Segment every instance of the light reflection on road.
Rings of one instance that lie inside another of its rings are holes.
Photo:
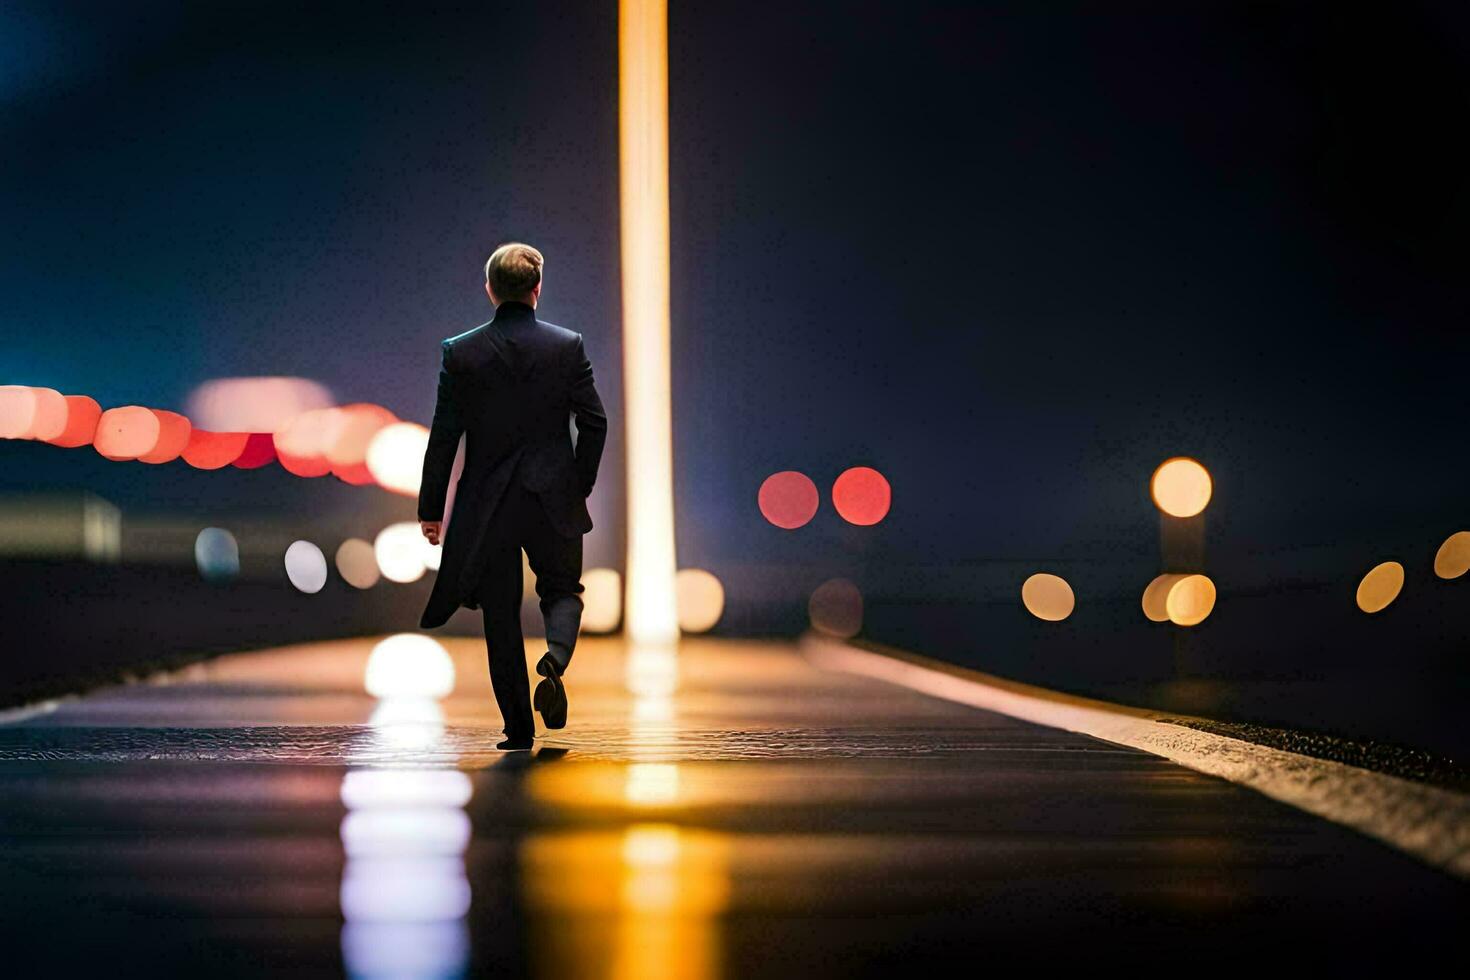
[[[341,798],[348,811],[339,830],[347,859],[343,870],[340,895],[344,924],[341,937],[343,964],[349,977],[430,980],[463,976],[470,965],[470,941],[467,921],[472,896],[464,859],[473,832],[466,810],[473,792],[469,776],[450,768],[350,769],[343,779]],[[369,721],[376,749],[401,752],[412,748],[443,758],[444,714],[439,702],[426,694],[451,695],[454,675],[449,656],[431,640],[420,644],[433,659],[428,665],[438,676],[434,691],[425,690],[408,664],[386,667],[381,653],[390,641],[375,650],[365,673],[365,687],[382,696]]]

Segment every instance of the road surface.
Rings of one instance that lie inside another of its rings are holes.
[[[500,729],[478,639],[382,648],[368,670],[376,639],[356,639],[223,657],[159,680],[107,689],[0,726],[0,920],[9,975],[257,976],[666,978],[984,975],[998,968],[1089,970],[1116,963],[1171,973],[1242,964],[1380,965],[1440,952],[1455,956],[1470,904],[1468,886],[1353,832],[1147,754],[934,699],[878,681],[817,670],[790,643],[686,640],[676,657],[589,637],[569,671],[570,725],[527,755],[494,752]]]

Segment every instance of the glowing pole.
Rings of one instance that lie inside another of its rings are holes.
[[[626,630],[634,644],[666,644],[678,639],[675,603],[675,553],[673,519],[670,354],[667,32],[667,0],[620,0],[619,23],[620,77],[620,165],[624,367],[628,500]]]

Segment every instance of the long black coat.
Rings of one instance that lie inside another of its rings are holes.
[[[508,300],[497,307],[493,321],[444,341],[436,407],[424,463],[418,510],[420,521],[442,521],[448,484],[461,433],[466,435],[465,462],[448,528],[444,531],[441,567],[419,625],[426,628],[442,625],[460,605],[477,608],[475,593],[485,562],[484,548],[490,519],[512,478],[539,496],[554,529],[569,537],[586,533],[593,527],[585,502],[594,485],[606,437],[607,421],[580,334],[537,319],[531,305]],[[569,426],[573,418],[577,429],[575,449]]]

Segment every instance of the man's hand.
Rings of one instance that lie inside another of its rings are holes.
[[[422,532],[428,541],[430,545],[439,546],[442,532],[442,521],[424,521],[420,523]]]

